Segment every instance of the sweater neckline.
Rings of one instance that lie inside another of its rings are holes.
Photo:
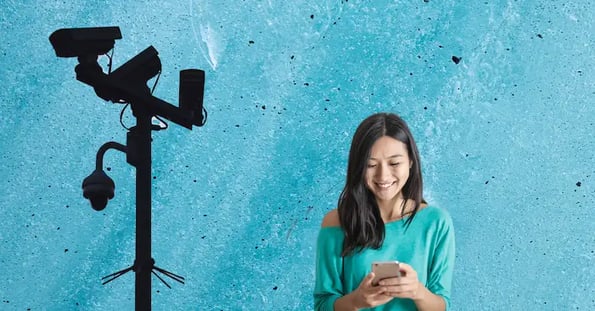
[[[385,227],[391,227],[396,225],[397,224],[401,224],[405,222],[410,216],[406,216],[400,219],[385,223]],[[425,211],[433,208],[433,206],[429,205],[421,209],[416,213],[416,217],[417,217]],[[342,230],[341,226],[329,226],[325,227],[322,227],[322,229],[340,229]]]

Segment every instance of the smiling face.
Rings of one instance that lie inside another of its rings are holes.
[[[375,195],[376,199],[379,204],[392,202],[394,203],[403,197],[401,192],[408,179],[412,162],[409,157],[406,144],[391,137],[387,136],[381,136],[373,145],[370,152],[370,157],[367,164],[365,179],[367,188]]]

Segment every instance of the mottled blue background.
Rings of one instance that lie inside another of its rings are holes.
[[[0,1],[0,109],[0,310],[110,310],[134,308],[134,275],[130,273],[103,287],[99,278],[131,264],[134,259],[134,172],[120,152],[108,151],[104,162],[116,184],[116,196],[103,212],[94,212],[82,197],[81,182],[93,169],[98,146],[111,139],[125,143],[125,131],[118,122],[121,105],[104,102],[87,86],[74,79],[75,59],[57,59],[47,38],[56,28],[120,26],[124,38],[116,42],[114,61],[116,68],[151,44],[159,51],[164,70],[154,95],[177,105],[178,70],[199,67],[207,72],[205,103],[210,115],[206,126],[189,131],[175,125],[153,135],[153,256],[159,266],[187,277],[187,285],[174,284],[171,290],[153,278],[153,305],[155,310],[311,310],[316,236],[323,215],[334,207],[343,184],[350,138],[359,122],[374,111],[393,111],[409,121],[422,154],[426,200],[451,212],[457,231],[457,260],[452,302],[453,310],[595,310],[594,164],[595,132],[595,8],[591,0],[521,1],[512,0],[278,1],[32,1]],[[123,120],[129,127],[135,122],[128,109]]]

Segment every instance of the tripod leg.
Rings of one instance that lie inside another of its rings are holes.
[[[134,269],[134,265],[116,272],[103,277],[102,276],[102,280],[108,279],[101,284],[104,285],[112,281],[121,276]]]
[[[158,277],[159,280],[164,283],[167,287],[171,289],[171,286],[162,278],[154,271],[153,270],[151,271],[152,273],[153,274]]]
[[[153,266],[153,270],[154,269],[172,279],[182,284],[185,284],[185,278],[181,276],[163,269],[156,266]]]

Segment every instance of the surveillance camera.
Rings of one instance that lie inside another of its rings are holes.
[[[97,211],[103,210],[106,206],[108,200],[113,198],[114,196],[115,185],[112,179],[102,170],[95,170],[92,174],[85,178],[82,185],[84,198],[86,198],[90,200],[93,209]]]
[[[205,116],[203,116],[203,99],[204,95],[205,73],[203,70],[193,69],[188,69],[180,71],[179,100],[179,108],[185,111],[192,113],[193,123],[194,125],[201,126],[205,124]]]
[[[116,39],[121,39],[122,37],[119,27],[95,27],[91,28],[78,28],[60,29],[51,34],[49,39],[58,57],[79,57],[93,55],[103,55],[113,48]]]
[[[109,79],[120,85],[127,85],[133,88],[142,86],[146,93],[150,93],[149,88],[145,85],[148,81],[159,73],[161,69],[161,62],[158,56],[158,51],[152,46],[151,45],[133,58],[128,61],[109,74]]]

